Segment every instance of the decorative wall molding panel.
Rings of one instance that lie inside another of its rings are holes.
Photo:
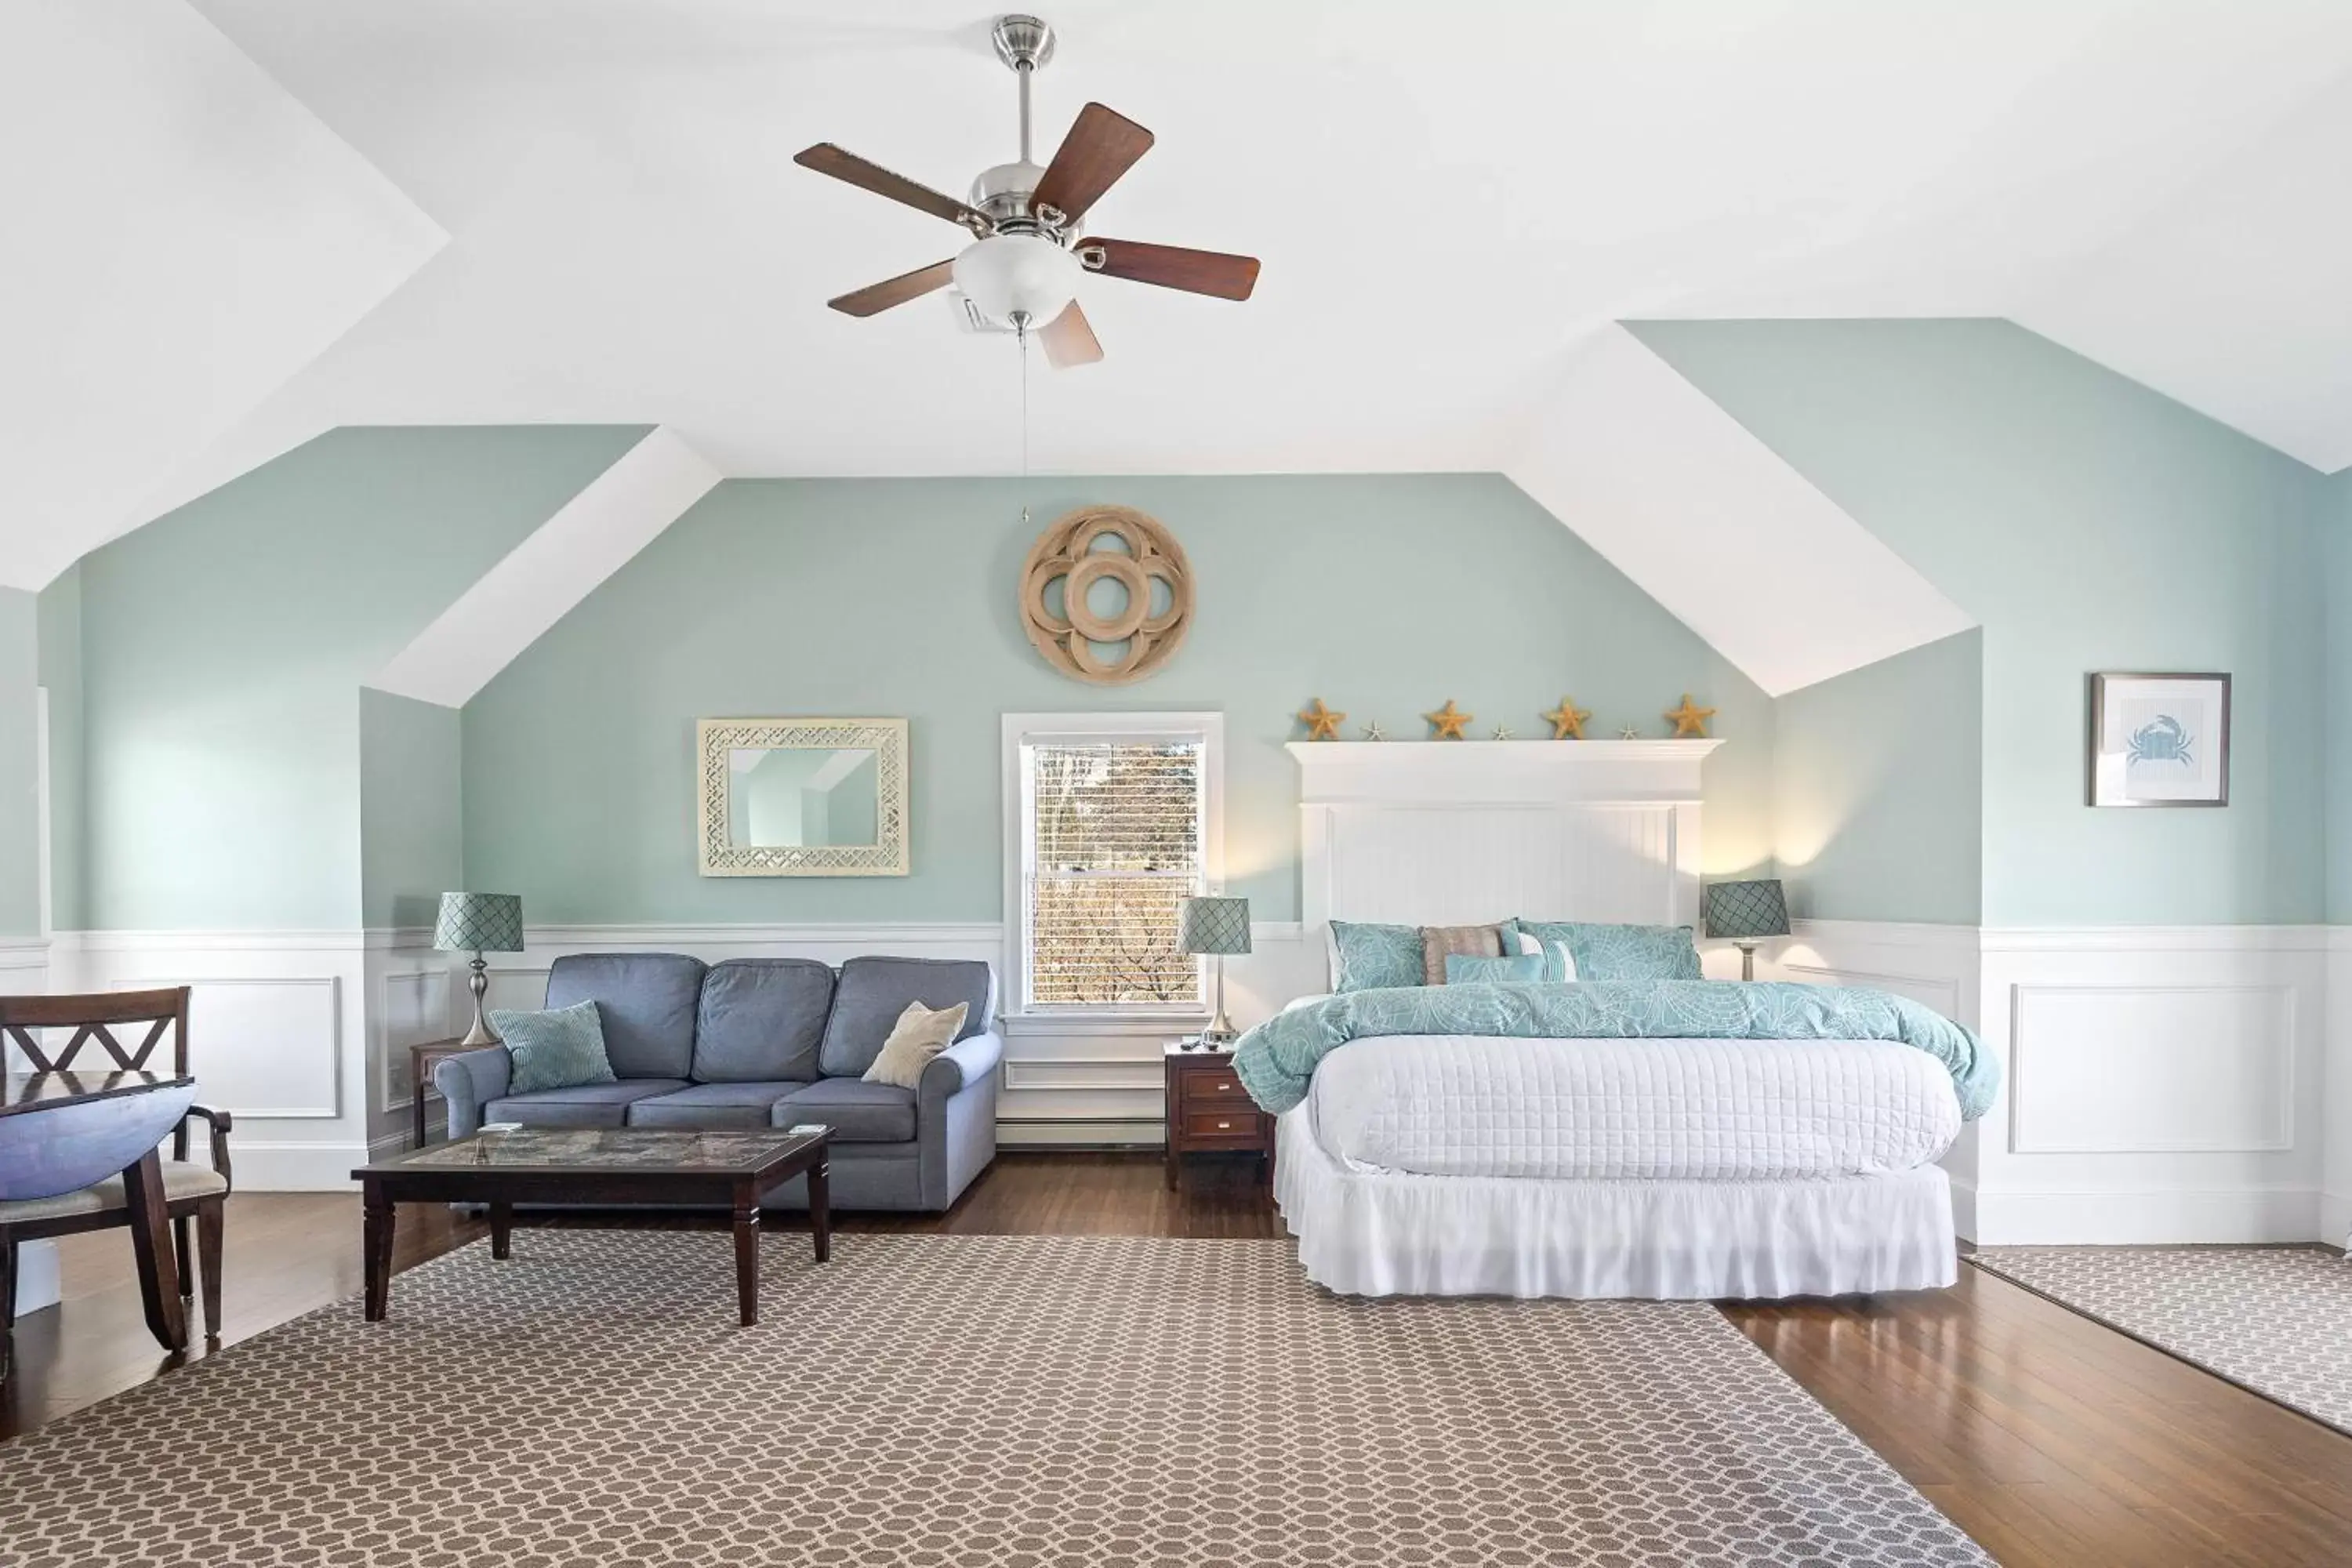
[[[448,967],[411,967],[387,972],[381,976],[378,1012],[385,1048],[377,1053],[381,1069],[374,1081],[380,1081],[379,1110],[403,1114],[413,1105],[409,1047],[464,1033],[453,1026],[452,999],[457,989],[455,973]],[[427,1085],[427,1100],[437,1100],[439,1095]]]
[[[125,978],[121,989],[191,986],[189,1029],[193,1068],[201,1074],[205,1102],[232,1112],[240,1126],[256,1121],[331,1121],[342,1114],[340,976],[199,976],[148,973]]]
[[[1974,1131],[1975,1239],[1988,1243],[2302,1242],[2318,1237],[2328,1121],[2322,1094],[2332,939],[2323,927],[2234,927],[1987,931],[1982,934],[1979,1007],[1982,1037],[2007,1068],[2000,1102]]]
[[[2279,1152],[2294,1148],[2295,991],[2290,984],[2018,984],[2011,985],[2010,1151],[2017,1154],[2233,1152]]]

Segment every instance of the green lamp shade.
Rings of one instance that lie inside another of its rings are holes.
[[[1245,954],[1252,951],[1248,900],[1236,897],[1196,897],[1182,900],[1179,908],[1177,952],[1186,954]]]
[[[443,952],[524,952],[521,904],[519,895],[459,892],[445,892],[441,898],[433,946]]]
[[[1708,936],[1720,939],[1748,940],[1787,935],[1790,931],[1782,882],[1769,879],[1710,884],[1705,890],[1704,917]]]

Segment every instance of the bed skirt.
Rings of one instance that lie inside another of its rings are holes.
[[[1308,1101],[1278,1118],[1276,1197],[1309,1279],[1342,1294],[1728,1300],[1840,1295],[1948,1287],[1958,1279],[1957,1244],[1948,1179],[1937,1164],[1882,1176],[1764,1180],[1617,1180],[1433,1176],[1346,1168],[1319,1144]]]

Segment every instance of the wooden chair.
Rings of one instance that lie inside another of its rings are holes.
[[[37,1072],[71,1070],[85,1046],[96,1042],[116,1069],[188,1075],[188,986],[80,995],[0,996],[0,1049],[13,1043]],[[193,1105],[173,1132],[171,1158],[162,1165],[165,1207],[172,1221],[183,1303],[194,1298],[198,1271],[191,1267],[191,1223],[200,1260],[205,1333],[208,1344],[217,1343],[221,1323],[221,1279],[225,1203],[232,1180],[228,1137],[233,1118],[226,1112]],[[130,1225],[131,1216],[123,1180],[118,1177],[60,1197],[0,1203],[0,1381],[9,1375],[19,1245],[27,1242]],[[190,1121],[200,1117],[209,1125],[209,1165],[190,1163]],[[128,1046],[113,1033],[114,1026],[148,1025],[135,1046]],[[62,1048],[46,1047],[37,1030],[72,1030]],[[153,1061],[167,1031],[171,1041],[168,1065]]]

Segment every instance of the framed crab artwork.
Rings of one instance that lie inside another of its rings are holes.
[[[2229,794],[2231,677],[2225,673],[2093,673],[2087,759],[2088,804],[2094,806],[2225,806]]]

